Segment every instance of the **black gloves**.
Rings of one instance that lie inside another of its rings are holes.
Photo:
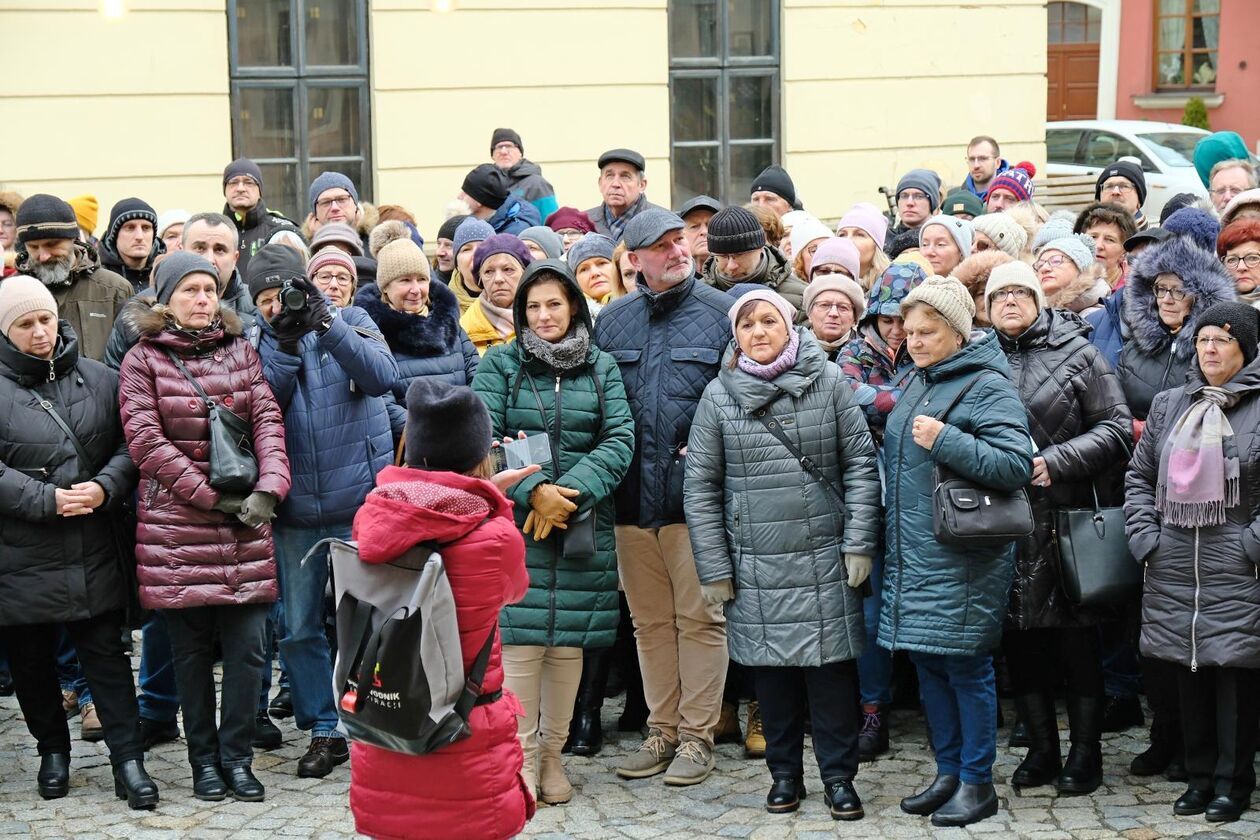
[[[310,328],[319,335],[326,333],[331,324],[332,316],[326,299],[322,293],[316,289],[312,288],[308,291],[306,305],[306,321]]]

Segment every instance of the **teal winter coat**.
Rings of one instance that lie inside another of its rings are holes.
[[[933,464],[937,461],[964,477],[998,490],[1012,491],[1030,484],[1033,452],[1025,408],[1009,376],[1006,360],[996,336],[989,331],[939,363],[914,373],[886,424],[884,446],[887,481],[885,492],[885,565],[878,643],[889,650],[907,650],[942,655],[976,655],[998,646],[1014,569],[1015,542],[999,547],[959,548],[938,543],[933,536]],[[914,417],[924,414],[936,417],[978,373],[984,376],[952,411],[930,452],[917,444],[911,435]]]
[[[573,561],[563,556],[564,530],[556,529],[541,543],[526,533],[526,563],[531,583],[524,599],[503,609],[500,621],[503,644],[599,648],[613,645],[619,619],[613,492],[629,468],[634,446],[633,421],[619,369],[612,357],[591,345],[583,365],[560,373],[528,352],[519,341],[490,348],[480,362],[472,386],[488,407],[496,440],[523,431],[527,434],[548,433],[559,460],[513,486],[506,495],[514,502],[517,527],[522,527],[530,510],[529,495],[540,483],[551,482],[580,491],[572,518],[590,511],[595,518],[595,558]],[[524,303],[528,287],[542,276],[554,277],[556,272],[530,269],[520,283],[515,306],[516,335],[525,330]],[[582,301],[582,292],[570,276],[564,279],[571,287],[571,300]],[[576,308],[589,331],[592,323],[585,305]],[[543,261],[538,267],[564,267],[553,261]]]

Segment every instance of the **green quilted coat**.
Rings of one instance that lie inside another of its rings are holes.
[[[564,531],[557,529],[541,543],[525,534],[529,589],[524,599],[503,609],[500,620],[502,644],[599,648],[613,645],[619,618],[613,492],[628,470],[634,447],[633,421],[620,372],[614,358],[591,345],[584,365],[559,374],[515,341],[491,348],[480,362],[472,386],[488,407],[496,437],[547,432],[560,462],[543,466],[542,471],[518,483],[509,491],[518,527],[522,527],[530,510],[529,495],[538,484],[551,482],[580,491],[572,518],[589,511],[595,518],[595,557],[587,560],[569,560],[563,556]],[[515,307],[516,335],[525,329],[524,303],[528,287],[544,276],[554,279],[562,265],[549,260],[525,274],[518,290]],[[570,276],[563,276],[572,300],[582,301],[582,292]],[[578,310],[590,331],[592,322],[585,305]]]

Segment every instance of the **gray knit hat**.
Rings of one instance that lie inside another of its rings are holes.
[[[950,325],[955,331],[965,339],[970,335],[975,314],[975,306],[973,298],[965,286],[957,278],[933,275],[915,288],[906,296],[901,305],[903,316],[913,304],[921,302],[933,307]]]
[[[711,254],[736,254],[762,249],[766,243],[765,232],[757,218],[749,211],[739,206],[729,206],[716,213],[708,222],[708,247]]]
[[[521,240],[532,242],[542,249],[547,259],[559,259],[563,253],[563,243],[559,235],[546,226],[538,225],[523,229],[518,235]]]
[[[1071,234],[1053,239],[1043,244],[1037,252],[1038,256],[1050,250],[1057,250],[1069,257],[1080,271],[1085,271],[1095,264],[1096,243],[1093,237],[1083,234]]]
[[[495,233],[493,227],[486,222],[468,215],[456,228],[453,240],[453,253],[457,255],[466,244],[484,241]]]
[[[898,182],[895,195],[899,197],[902,192],[908,189],[917,189],[927,195],[930,208],[934,213],[939,207],[941,183],[940,176],[934,171],[922,168],[917,168],[909,170]]]
[[[611,238],[600,233],[586,233],[571,246],[566,257],[566,262],[575,273],[582,263],[590,258],[601,257],[611,261],[615,246]]]
[[[974,232],[982,233],[992,241],[998,249],[1018,260],[1028,243],[1028,232],[1009,215],[1003,212],[974,217],[971,223]]]
[[[171,297],[182,280],[191,274],[200,273],[208,274],[218,282],[219,277],[217,269],[207,259],[190,251],[180,250],[169,253],[158,265],[154,271],[152,280],[158,303],[169,304]]]
[[[948,232],[955,242],[961,254],[961,259],[966,259],[971,253],[973,238],[973,228],[971,222],[951,215],[939,214],[928,219],[919,229],[919,245],[922,246],[924,232],[929,226],[936,225],[942,226]]]
[[[308,197],[312,212],[315,208],[319,197],[322,193],[332,189],[339,188],[345,189],[350,195],[355,204],[359,204],[359,196],[353,183],[348,176],[336,171],[329,171],[321,174],[313,180],[308,190]]]

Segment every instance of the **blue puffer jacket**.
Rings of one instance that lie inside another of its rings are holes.
[[[884,447],[887,481],[885,492],[885,565],[878,642],[881,647],[943,655],[973,655],[994,649],[999,641],[1014,569],[1015,545],[967,549],[939,544],[933,534],[933,464],[938,461],[962,476],[998,490],[1012,491],[1030,484],[1032,467],[1032,447],[1024,405],[1010,379],[1005,357],[995,334],[990,331],[939,363],[914,374],[886,422]],[[951,411],[930,452],[917,444],[912,437],[912,420],[921,413],[936,417],[978,374],[983,376]]]
[[[416,378],[431,377],[452,385],[471,386],[480,356],[459,323],[460,313],[457,298],[445,285],[431,281],[429,291],[429,313],[425,316],[396,311],[383,301],[378,286],[371,284],[360,288],[353,303],[368,314],[379,328],[398,364],[399,375],[385,399],[395,443],[401,438],[407,415],[405,398],[408,387]]]
[[[384,399],[398,377],[398,364],[368,314],[353,306],[339,309],[330,307],[334,315],[329,329],[321,336],[311,332],[301,339],[298,357],[280,351],[270,325],[261,317],[250,335],[262,359],[264,375],[284,413],[286,447],[290,463],[292,488],[279,510],[279,524],[310,528],[350,524],[380,470],[393,461],[393,440]]]
[[[1113,370],[1118,363],[1123,344],[1127,337],[1128,329],[1122,319],[1124,292],[1124,287],[1114,292],[1103,301],[1102,308],[1086,315],[1085,320],[1094,328],[1089,338],[1090,343],[1097,347]]]
[[[515,190],[510,193],[505,201],[487,221],[494,229],[496,233],[506,233],[518,235],[529,227],[541,225],[542,221],[537,208],[531,203],[523,198],[520,192]]]
[[[617,522],[651,528],[683,522],[682,495],[685,464],[675,454],[687,443],[693,416],[705,387],[717,374],[720,360],[732,334],[727,312],[733,301],[728,295],[698,281],[694,276],[659,295],[648,290],[640,274],[638,290],[605,306],[595,323],[594,344],[614,357],[620,369],[635,422],[636,440],[634,459],[615,495]]]

